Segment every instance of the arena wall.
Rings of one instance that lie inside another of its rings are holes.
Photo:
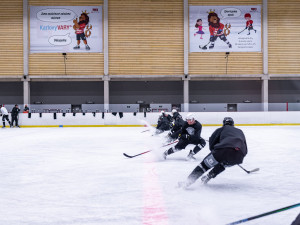
[[[144,126],[147,124],[156,125],[160,113],[123,113],[123,118],[118,112],[115,116],[111,113],[87,113],[84,115],[81,113],[74,114],[70,113],[66,113],[64,117],[62,113],[56,113],[56,120],[53,113],[45,113],[41,114],[37,113],[32,113],[30,114],[20,114],[19,124],[23,127],[88,127],[111,126]],[[216,113],[212,112],[195,112],[195,118],[205,126],[217,126],[221,125],[223,118],[229,116],[233,118],[237,126],[272,125],[300,125],[300,112],[220,112]],[[181,113],[184,119],[187,113]]]

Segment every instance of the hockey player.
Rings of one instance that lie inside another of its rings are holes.
[[[248,29],[248,34],[246,35],[250,35],[250,30],[254,30],[256,34],[256,31],[253,27],[253,20],[251,20],[251,15],[250,13],[246,13],[244,16],[244,17],[246,20],[246,28],[244,29]]]
[[[176,109],[174,109],[172,110],[173,118],[173,124],[171,131],[169,132],[167,137],[169,141],[172,141],[178,138],[179,134],[181,133],[181,129],[183,126],[185,121],[183,120],[181,115],[180,115]]]
[[[154,133],[159,134],[163,132],[171,129],[172,123],[172,117],[164,111],[161,111],[161,114],[158,120],[157,126],[156,128],[156,132]]]
[[[169,155],[186,148],[187,145],[192,144],[196,145],[192,151],[191,149],[187,157],[187,160],[191,160],[196,158],[193,156],[198,153],[206,144],[205,140],[201,137],[202,126],[195,118],[194,114],[190,113],[186,116],[186,121],[183,126],[180,133],[179,142],[173,147],[172,147],[164,152],[163,156],[165,160],[168,154]]]
[[[12,127],[15,120],[16,127],[19,127],[18,122],[18,115],[20,111],[19,106],[16,104],[14,108],[12,109],[11,116],[12,117],[11,126]]]
[[[11,127],[11,124],[8,117],[8,112],[6,108],[4,106],[0,105],[1,114],[2,114],[3,127],[1,128],[5,128],[5,121],[6,119]]]
[[[230,117],[225,117],[223,121],[223,127],[217,129],[212,135],[209,139],[209,146],[211,153],[207,155],[204,159],[192,172],[188,177],[186,182],[179,182],[179,187],[187,187],[192,184],[208,170],[212,169],[208,174],[201,179],[203,183],[207,183],[210,179],[215,177],[219,174],[225,170],[225,167],[241,164],[243,160],[247,153],[247,146],[245,137],[243,132],[239,129],[234,127],[234,120]]]

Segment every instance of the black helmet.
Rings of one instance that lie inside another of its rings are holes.
[[[227,125],[234,126],[234,122],[232,118],[230,117],[225,117],[223,120],[223,126]]]

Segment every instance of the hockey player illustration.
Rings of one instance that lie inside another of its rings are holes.
[[[194,33],[194,37],[195,36],[198,34],[202,35],[199,37],[201,38],[199,39],[203,39],[202,34],[203,36],[204,32],[202,30],[203,28],[202,23],[202,19],[198,19],[195,25],[196,28],[198,28],[198,31]]]
[[[250,13],[246,13],[244,16],[244,17],[246,20],[246,28],[244,29],[248,29],[248,34],[246,35],[250,35],[250,30],[254,30],[256,34],[256,31],[253,27],[253,20],[251,20],[251,15]]]
[[[213,49],[215,44],[215,42],[218,38],[225,42],[228,46],[230,48],[232,48],[232,46],[228,40],[227,39],[224,33],[224,23],[223,25],[220,21],[220,19],[218,16],[214,11],[210,11],[208,15],[208,20],[210,35],[210,44],[209,49]]]
[[[90,29],[93,27],[89,26],[88,27],[89,21],[89,17],[87,12],[85,11],[84,13],[83,11],[79,18],[79,23],[77,18],[73,20],[74,25],[73,26],[74,31],[75,29],[77,44],[74,48],[75,49],[80,49],[80,40],[83,40],[85,47],[86,50],[90,50],[90,48],[87,42],[87,39],[85,39],[91,35]],[[86,28],[86,32],[85,30]]]

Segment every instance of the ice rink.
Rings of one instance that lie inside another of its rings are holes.
[[[242,165],[249,170],[259,167],[260,171],[249,175],[237,166],[229,168],[206,185],[201,184],[200,180],[186,190],[176,188],[178,181],[183,181],[209,152],[208,145],[196,155],[197,161],[192,162],[185,159],[191,146],[168,157],[165,162],[162,158],[162,152],[170,147],[159,147],[165,143],[164,134],[157,136],[151,136],[152,132],[141,132],[147,129],[143,127],[55,128],[41,128],[1,129],[0,186],[0,225],[132,225],[222,225],[300,202],[300,126],[244,126],[240,128],[245,132],[249,151]],[[292,209],[260,218],[244,223],[248,225],[290,225],[300,212],[300,207]],[[207,140],[217,127],[202,127],[202,137]],[[123,157],[123,152],[133,155],[148,150],[152,152],[131,159]]]

